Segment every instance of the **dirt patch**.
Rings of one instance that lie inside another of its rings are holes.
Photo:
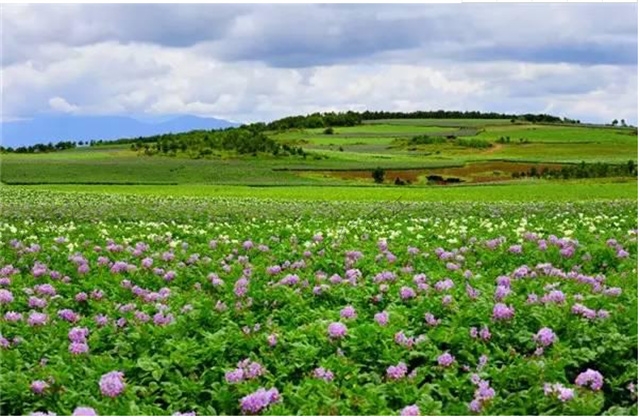
[[[557,164],[526,163],[502,161],[492,161],[486,162],[470,163],[464,166],[458,167],[436,168],[431,169],[385,170],[385,183],[393,183],[396,178],[413,183],[425,183],[428,176],[439,176],[445,178],[457,178],[466,183],[475,183],[498,182],[513,179],[512,173],[528,173],[534,166],[539,174],[545,168],[557,170],[561,169],[563,165]],[[347,180],[372,180],[372,173],[368,170],[345,170],[341,171],[313,171],[313,173],[328,178]]]

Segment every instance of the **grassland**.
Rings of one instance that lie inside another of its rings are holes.
[[[514,162],[535,165],[572,164],[584,162],[622,163],[637,159],[637,135],[632,128],[620,128],[512,123],[507,120],[441,120],[426,119],[422,120],[390,120],[370,121],[356,127],[335,127],[333,135],[323,134],[323,129],[299,129],[268,133],[271,137],[285,144],[303,147],[309,156],[273,156],[269,154],[253,156],[226,156],[221,158],[193,159],[179,152],[176,157],[144,156],[129,149],[126,145],[83,148],[54,153],[29,155],[17,154],[0,155],[0,181],[9,184],[185,184],[271,186],[357,186],[374,183],[370,178],[358,176],[335,176],[344,171],[369,171],[379,166],[389,171],[418,171],[420,176],[431,173],[436,169],[465,167],[466,182],[505,182],[505,174],[501,167]],[[405,141],[416,135],[442,136],[456,133],[464,139],[479,139],[491,142],[493,147],[481,149],[446,143],[408,147]],[[496,142],[501,137],[509,137],[512,142],[504,144]],[[395,177],[388,177],[386,183],[392,183]]]
[[[424,188],[411,187],[351,186],[338,186],[260,187],[213,185],[165,185],[161,186],[145,185],[44,185],[13,187],[3,187],[3,189],[19,188],[25,190],[69,192],[150,195],[185,197],[218,197],[296,200],[393,201],[415,201],[438,202],[473,201],[494,202],[504,201],[523,202],[533,201],[542,202],[569,202],[599,199],[637,199],[638,182],[574,181],[552,182],[537,181],[539,182],[517,182],[512,184],[438,187]]]

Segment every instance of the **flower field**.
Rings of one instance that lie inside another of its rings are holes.
[[[294,204],[229,201],[222,203],[183,200],[174,217],[153,198],[124,199],[119,208],[113,197],[83,198],[63,204],[71,195],[35,199],[27,193],[6,199],[5,218],[0,224],[0,410],[3,415],[53,414],[62,415],[228,415],[251,414],[286,415],[477,415],[637,414],[637,201],[575,204],[489,204],[475,206],[436,204],[388,204],[392,210],[377,209],[371,204]]]

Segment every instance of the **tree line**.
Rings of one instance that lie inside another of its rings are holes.
[[[81,145],[85,144],[82,141],[78,143],[71,141],[61,141],[54,144],[50,142],[46,144],[40,143],[30,146],[21,146],[14,148],[10,147],[6,147],[0,146],[0,153],[18,153],[22,154],[29,153],[46,153],[65,150],[72,149],[77,147],[77,145]]]
[[[308,153],[301,148],[282,144],[269,137],[265,133],[250,126],[244,126],[239,128],[231,129],[206,131],[198,130],[185,133],[160,135],[128,140],[131,149],[149,155],[161,154],[170,156],[175,155],[179,152],[185,153],[194,158],[204,158],[215,154],[220,151],[230,152],[242,155],[256,155],[261,152],[275,156],[281,156],[298,155],[306,159]]]
[[[468,111],[452,111],[439,110],[435,111],[394,112],[384,111],[369,111],[357,112],[353,111],[334,113],[336,112],[318,113],[286,117],[263,125],[265,129],[270,130],[305,129],[353,126],[360,125],[364,121],[392,119],[486,119],[490,120],[501,119],[507,119],[513,122],[520,121],[534,123],[556,123],[579,124],[581,120],[576,120],[545,114],[508,114],[492,112]]]
[[[558,169],[544,167],[540,170],[533,165],[528,172],[512,172],[512,178],[535,178],[558,179],[575,179],[596,178],[619,177],[637,177],[638,173],[637,163],[630,159],[627,163],[613,164],[599,162],[591,163],[582,162],[577,165],[565,165]]]

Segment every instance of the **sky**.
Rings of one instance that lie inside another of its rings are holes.
[[[221,118],[238,122],[268,121],[285,116],[322,111],[371,110],[475,110],[514,113],[548,113],[591,122],[609,122],[615,118],[637,125],[637,64],[638,40],[637,3],[562,3],[361,5],[293,4],[285,5],[167,4],[65,4],[2,5],[2,122],[29,119],[39,115],[122,115],[151,119],[171,115],[192,115]]]

